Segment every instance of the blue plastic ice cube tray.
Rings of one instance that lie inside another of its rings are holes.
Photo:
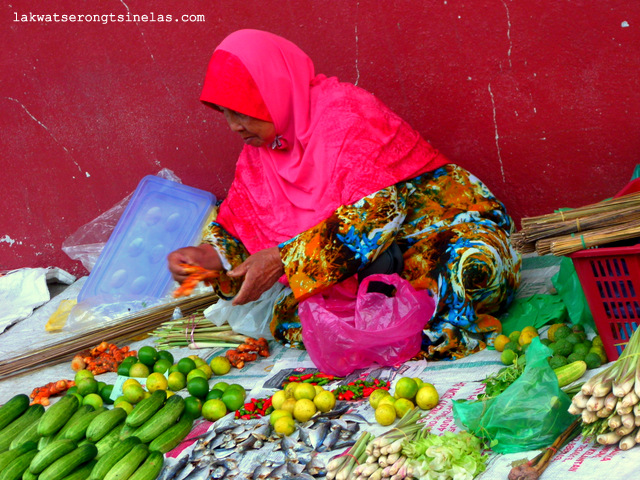
[[[175,249],[193,244],[199,240],[202,228],[215,202],[215,196],[210,193],[155,176],[149,175],[142,179],[117,224],[78,296],[78,301],[100,296],[111,299],[159,299],[168,293],[172,283],[166,260],[168,254]]]

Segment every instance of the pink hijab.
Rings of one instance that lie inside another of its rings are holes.
[[[315,76],[313,62],[302,50],[288,40],[267,32],[255,30],[241,30],[228,35],[216,49],[208,67],[201,98],[203,102],[228,108],[247,115],[273,122],[278,136],[274,145],[258,147],[244,146],[237,163],[235,177],[226,198],[221,204],[217,220],[229,233],[240,239],[251,253],[280,244],[326,219],[340,206],[351,204],[376,191],[435,169],[447,163],[447,159],[429,144],[405,122],[369,93],[351,84],[341,83],[334,77]]]

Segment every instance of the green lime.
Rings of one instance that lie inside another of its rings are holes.
[[[184,374],[178,371],[174,371],[169,374],[168,379],[168,388],[175,392],[181,390],[186,387],[187,382]]]
[[[520,344],[516,341],[509,341],[504,347],[503,352],[506,350],[510,350],[517,353],[521,350],[521,348]]]
[[[228,385],[228,387],[224,390],[224,394],[225,393],[229,391],[236,391],[240,392],[243,397],[243,399],[246,395],[246,391],[244,387],[238,384],[233,384]]]
[[[501,357],[501,362],[505,365],[512,365],[515,361],[517,357],[517,355],[513,350],[509,349],[505,349],[502,353],[500,359]]]
[[[117,374],[120,376],[124,376],[128,377],[130,373],[130,369],[132,364],[127,364],[121,363],[117,370]]]
[[[574,352],[567,357],[567,361],[568,363],[572,363],[579,360],[584,361],[586,356],[586,353],[582,353]]]
[[[560,339],[550,345],[551,350],[552,349],[553,353],[559,355],[563,356],[567,356],[572,353],[573,349],[573,345],[565,339]],[[561,330],[559,329],[556,335]]]
[[[585,332],[585,329],[583,325],[579,324],[575,324],[571,326],[572,331],[575,332]]]
[[[77,371],[74,377],[74,381],[76,384],[81,380],[87,378],[93,379],[94,377],[93,373],[90,370],[86,369],[82,369],[78,371]]]
[[[550,339],[548,338],[543,338],[545,339],[541,339],[541,343],[546,346],[548,346],[552,343]]]
[[[219,399],[212,399],[205,402],[202,407],[202,416],[207,420],[214,422],[219,419],[223,417],[227,414],[227,408],[223,401]]]
[[[581,343],[583,339],[582,340],[581,336],[576,333],[570,333],[570,334],[566,336],[565,340],[574,345]]]
[[[595,336],[592,340],[592,346],[595,347],[603,347],[603,342],[600,336],[598,335],[599,336]]]
[[[153,366],[159,357],[158,351],[154,348],[150,346],[142,346],[138,351],[138,357],[139,361],[149,367],[153,367]]]
[[[589,352],[590,348],[586,343],[579,343],[574,345],[572,354],[578,354],[584,356]]]
[[[185,412],[189,415],[194,419],[199,418],[201,415],[203,403],[201,399],[194,396],[190,396],[185,398]]]
[[[153,371],[156,372],[161,373],[165,373],[168,371],[172,364],[168,359],[158,359],[153,366]]]
[[[137,356],[133,355],[132,355],[123,359],[123,361],[119,364],[121,365],[125,364],[132,365],[138,362],[138,360]]]
[[[180,359],[177,363],[177,369],[186,376],[192,370],[196,368],[196,365],[193,359],[187,357]]]
[[[97,409],[103,406],[104,402],[102,398],[99,394],[95,393],[90,393],[83,398],[83,400],[82,404],[85,405],[90,405],[96,409]]]
[[[190,395],[197,397],[201,399],[206,398],[209,391],[209,387],[208,382],[205,378],[201,377],[194,377],[187,382],[187,390]]]
[[[220,399],[222,396],[224,392],[223,391],[216,388],[214,388],[207,394],[206,399],[207,400],[216,399]]]
[[[572,330],[566,325],[562,325],[555,331],[554,338],[555,342],[560,341],[558,340],[564,339],[572,333]]]
[[[77,388],[77,392],[83,397],[90,394],[98,392],[98,383],[95,379],[91,378],[84,378],[76,383]]]
[[[171,366],[168,371],[169,374],[175,372],[179,372],[178,366],[177,363]]]
[[[563,366],[567,364],[567,358],[563,356],[555,355],[549,359],[549,364],[552,369],[555,369]]]
[[[221,398],[222,402],[224,403],[229,411],[235,411],[242,407],[244,403],[245,395],[240,391],[236,389],[227,390],[223,394]]]
[[[216,383],[215,383],[212,388],[213,389],[218,389],[224,392],[228,387],[230,385],[226,382],[221,381]]]
[[[169,361],[172,365],[174,362],[174,356],[168,351],[164,350],[160,350],[159,349],[158,354],[159,359],[164,359],[169,360]]]
[[[110,397],[114,387],[113,385],[106,385],[100,389],[99,393],[103,400],[105,404],[113,404],[113,399],[112,401]]]
[[[71,387],[66,391],[67,396],[69,394],[76,394],[78,390],[78,387],[75,385]]]
[[[602,364],[601,358],[598,354],[594,352],[590,352],[585,356],[584,360],[587,365],[588,370],[589,369],[594,369],[600,367]]]
[[[224,356],[217,356],[212,359],[209,364],[212,370],[215,375],[224,375],[228,373],[231,368],[231,364],[229,360]]]

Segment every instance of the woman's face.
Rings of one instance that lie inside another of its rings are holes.
[[[240,134],[245,144],[256,147],[260,147],[266,144],[269,145],[273,142],[276,136],[275,127],[273,123],[242,114],[224,107],[219,107],[223,113],[232,131]]]

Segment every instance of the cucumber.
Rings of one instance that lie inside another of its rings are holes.
[[[140,465],[136,471],[130,476],[128,480],[155,480],[158,476],[163,467],[164,461],[164,455],[158,451],[151,451],[142,465]]]
[[[140,439],[143,444],[149,443],[177,422],[185,408],[185,403],[183,398],[178,395],[173,395],[166,401],[165,405],[148,420],[134,432],[134,435]]]
[[[96,458],[99,459],[117,445],[122,440],[120,437],[120,433],[124,426],[125,425],[118,425],[97,442],[95,444],[97,448],[98,452]]]
[[[65,477],[73,472],[82,465],[94,459],[97,453],[97,448],[92,443],[88,443],[81,446],[57,460],[47,467],[39,476],[39,480],[61,480]]]
[[[0,474],[0,480],[20,480],[25,471],[27,470],[32,459],[37,453],[37,450],[33,449],[21,455],[15,459],[4,468]]]
[[[158,451],[163,454],[168,452],[177,446],[188,435],[192,428],[193,424],[193,420],[191,416],[185,413],[177,423],[173,425],[154,439],[149,445],[149,449],[152,451]]]
[[[26,411],[29,406],[30,401],[28,396],[25,394],[18,394],[13,397],[4,404],[0,409],[0,430],[8,425]]]
[[[86,414],[96,411],[94,407],[90,405],[81,405],[78,409],[59,431],[56,434],[54,438],[57,439],[64,438],[63,436],[69,428],[70,428],[82,417]]]
[[[63,478],[62,480],[86,480],[89,476],[97,461],[93,460],[87,463],[86,463],[80,467],[72,473]]]
[[[74,395],[66,395],[62,397],[55,403],[49,407],[40,420],[38,428],[38,434],[44,437],[53,435],[61,429],[79,408],[79,399]]]
[[[120,432],[120,440],[124,440],[134,434],[138,427],[133,427],[124,423]]]
[[[558,378],[558,383],[561,388],[570,384],[577,380],[583,376],[587,369],[587,365],[583,360],[578,360],[571,363],[558,368],[554,369],[554,372]]]
[[[122,458],[111,468],[104,478],[104,480],[126,480],[134,473],[147,457],[149,453],[147,445],[143,444],[137,444]]]
[[[12,450],[10,450],[0,453],[0,472],[10,463],[17,458],[22,455],[30,451],[37,450],[37,444],[34,442],[26,442]]]
[[[0,432],[0,452],[9,449],[10,445],[14,438],[25,430],[34,422],[39,421],[45,412],[44,407],[40,404],[35,404],[28,407],[26,411],[3,429]]]
[[[126,424],[133,427],[137,427],[140,426],[154,415],[163,406],[166,399],[166,391],[162,390],[156,390],[148,397],[138,403],[130,414],[126,417]]]
[[[87,413],[81,417],[68,428],[62,436],[62,438],[72,440],[78,442],[85,438],[86,432],[88,427],[95,417],[108,410],[104,407],[100,407],[92,412]]]
[[[77,445],[75,441],[64,439],[58,439],[51,442],[34,457],[29,467],[30,472],[34,474],[39,474],[54,462],[77,448]]]
[[[11,443],[9,448],[12,449],[16,448],[22,444],[27,442],[32,441],[36,443],[39,441],[40,437],[37,433],[38,421],[35,421],[25,429],[22,432],[15,436]]]
[[[116,426],[123,422],[127,416],[127,412],[121,408],[116,407],[114,408],[103,412],[93,419],[86,429],[85,435],[88,440],[93,442],[97,442]]]
[[[54,436],[49,436],[43,437],[41,436],[38,442],[38,450],[41,450],[45,448],[50,442],[54,440]]]
[[[140,440],[136,437],[129,437],[129,438],[118,444],[109,451],[99,458],[90,475],[88,480],[103,480],[104,478],[115,465],[136,446],[140,444]]]
[[[21,480],[37,480],[38,476],[31,473],[27,468],[23,474],[21,478],[23,479]]]

